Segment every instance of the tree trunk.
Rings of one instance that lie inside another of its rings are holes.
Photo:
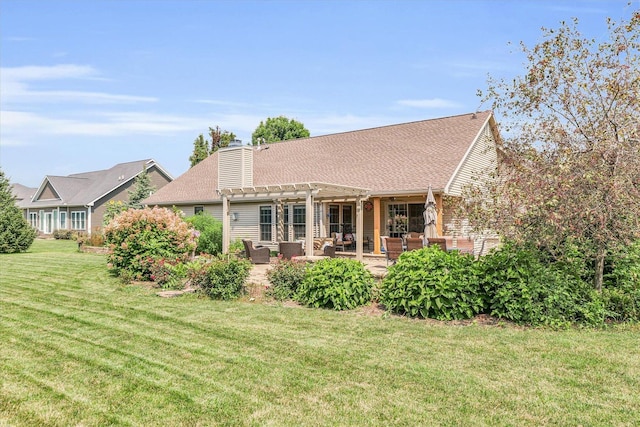
[[[595,289],[599,292],[602,292],[603,280],[604,264],[606,253],[606,249],[600,248],[596,255],[595,267],[594,284]]]

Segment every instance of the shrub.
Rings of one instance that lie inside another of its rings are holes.
[[[196,246],[193,230],[189,226],[179,215],[166,208],[154,208],[152,209],[131,209],[123,212],[112,219],[104,229],[105,237],[111,251],[108,257],[109,269],[114,273],[120,276],[123,271],[128,271],[135,280],[149,280],[151,273],[148,259],[163,258],[186,261],[192,253]]]
[[[604,282],[602,296],[608,318],[615,321],[640,321],[640,241],[636,241],[630,245],[618,248],[608,256],[605,269]]]
[[[0,169],[0,253],[13,253],[26,251],[31,245],[37,236],[37,232],[24,217],[22,212],[16,203],[9,181],[5,176],[3,171]]]
[[[456,251],[443,251],[437,246],[430,247],[403,253],[382,281],[380,293],[380,302],[389,310],[395,313],[416,317],[433,318],[441,320],[468,319],[484,310],[485,296],[479,285],[475,270],[473,257]]]
[[[190,270],[190,277],[193,284],[200,287],[201,292],[213,299],[229,300],[237,298],[245,292],[245,283],[249,275],[251,265],[248,261],[235,258],[224,259],[220,257],[215,258],[202,258],[200,262],[201,266],[193,265]]]
[[[54,239],[59,240],[71,240],[77,238],[72,230],[60,229],[62,230],[54,230],[53,235]]]
[[[151,272],[150,279],[160,287],[166,289],[183,289],[188,275],[188,265],[177,260],[170,260],[163,258],[158,259],[148,259],[149,264],[149,269]]]
[[[219,254],[222,248],[222,223],[209,214],[203,212],[185,219],[186,221],[194,227],[199,233],[196,251],[196,253],[202,253],[214,255]]]
[[[490,314],[522,324],[537,325],[563,326],[576,322],[595,324],[600,323],[604,320],[604,312],[600,298],[589,283],[576,276],[572,269],[567,270],[563,263],[542,262],[541,258],[545,258],[545,254],[536,249],[522,247],[511,244],[506,244],[501,248],[483,257],[478,263],[478,273],[489,299],[488,309]]]
[[[371,292],[373,284],[373,276],[364,266],[361,262],[355,260],[338,258],[320,260],[309,267],[306,274],[295,295],[296,300],[305,305],[317,308],[329,308],[337,310],[351,309],[369,303],[371,299]]]
[[[267,277],[271,285],[265,294],[279,300],[285,300],[292,299],[301,283],[304,279],[308,264],[303,261],[288,260],[280,259],[271,269],[267,271]]]

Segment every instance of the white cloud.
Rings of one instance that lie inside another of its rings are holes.
[[[34,90],[29,83],[37,81],[90,79],[88,80],[106,80],[99,76],[99,72],[94,68],[88,65],[60,64],[62,65],[45,66],[4,67],[0,69],[0,84],[2,88],[2,101],[3,105],[49,103],[53,102],[58,103],[66,102],[103,104],[108,103],[125,103],[156,102],[158,98],[131,95],[113,94],[95,91],[81,91],[60,89],[52,90]]]
[[[461,105],[453,101],[439,98],[434,98],[432,99],[414,99],[400,100],[396,101],[396,104],[407,107],[427,109],[448,108],[457,108]]]

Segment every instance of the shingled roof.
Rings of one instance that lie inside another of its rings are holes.
[[[256,150],[253,157],[254,168],[253,175],[254,186],[309,182],[321,182],[369,189],[372,196],[393,194],[426,193],[429,183],[437,191],[442,192],[487,124],[492,120],[492,112],[481,112],[354,131],[269,144],[268,149]],[[218,155],[214,153],[144,201],[150,205],[204,203],[220,200],[216,193],[217,181]]]
[[[70,206],[84,206],[93,203],[112,191],[133,179],[141,173],[144,165],[147,169],[154,165],[160,167],[153,159],[145,159],[136,161],[118,164],[106,170],[93,171],[63,176],[46,176],[40,186],[35,193],[34,201],[26,199],[18,203],[20,207],[27,208],[57,206],[63,204]],[[50,200],[38,200],[38,198],[48,184],[52,187],[58,198]],[[170,177],[168,173],[164,173]]]

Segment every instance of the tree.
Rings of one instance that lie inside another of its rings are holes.
[[[578,30],[578,20],[568,23],[563,22],[558,30],[543,29],[544,40],[532,48],[520,45],[528,64],[524,75],[511,80],[489,78],[484,100],[491,100],[495,111],[501,114],[505,129],[501,165],[496,179],[466,189],[467,215],[478,228],[495,230],[516,241],[532,243],[558,257],[568,255],[562,252],[570,243],[591,260],[594,288],[602,289],[605,256],[618,246],[640,237],[640,56],[640,11],[634,11],[629,21],[618,23],[608,19],[608,40],[600,42],[582,36]]]
[[[208,157],[209,155],[208,141],[204,137],[201,133],[194,141],[194,147],[192,155],[189,158],[191,168],[197,164]]]
[[[16,200],[13,194],[9,180],[5,177],[4,173],[0,168],[0,253],[13,253],[26,251],[32,244],[37,234],[36,230],[32,227],[23,216],[22,212],[16,204]]]
[[[143,207],[141,201],[150,196],[155,189],[155,187],[152,183],[148,174],[145,166],[143,166],[142,172],[136,177],[134,181],[132,190],[128,191],[129,200],[127,204],[129,208],[138,209],[142,209]]]
[[[209,127],[209,135],[211,139],[210,141],[204,138],[203,134],[200,134],[194,141],[194,149],[189,159],[192,167],[194,166],[221,148],[227,147],[230,142],[234,140],[236,136],[233,132],[223,131],[217,126],[214,128]]]
[[[289,119],[284,116],[280,116],[275,118],[267,118],[265,122],[261,121],[257,128],[255,130],[252,135],[252,145],[258,145],[258,140],[262,143],[269,143],[300,138],[306,138],[310,136],[310,132],[306,129],[302,123],[293,119]]]

